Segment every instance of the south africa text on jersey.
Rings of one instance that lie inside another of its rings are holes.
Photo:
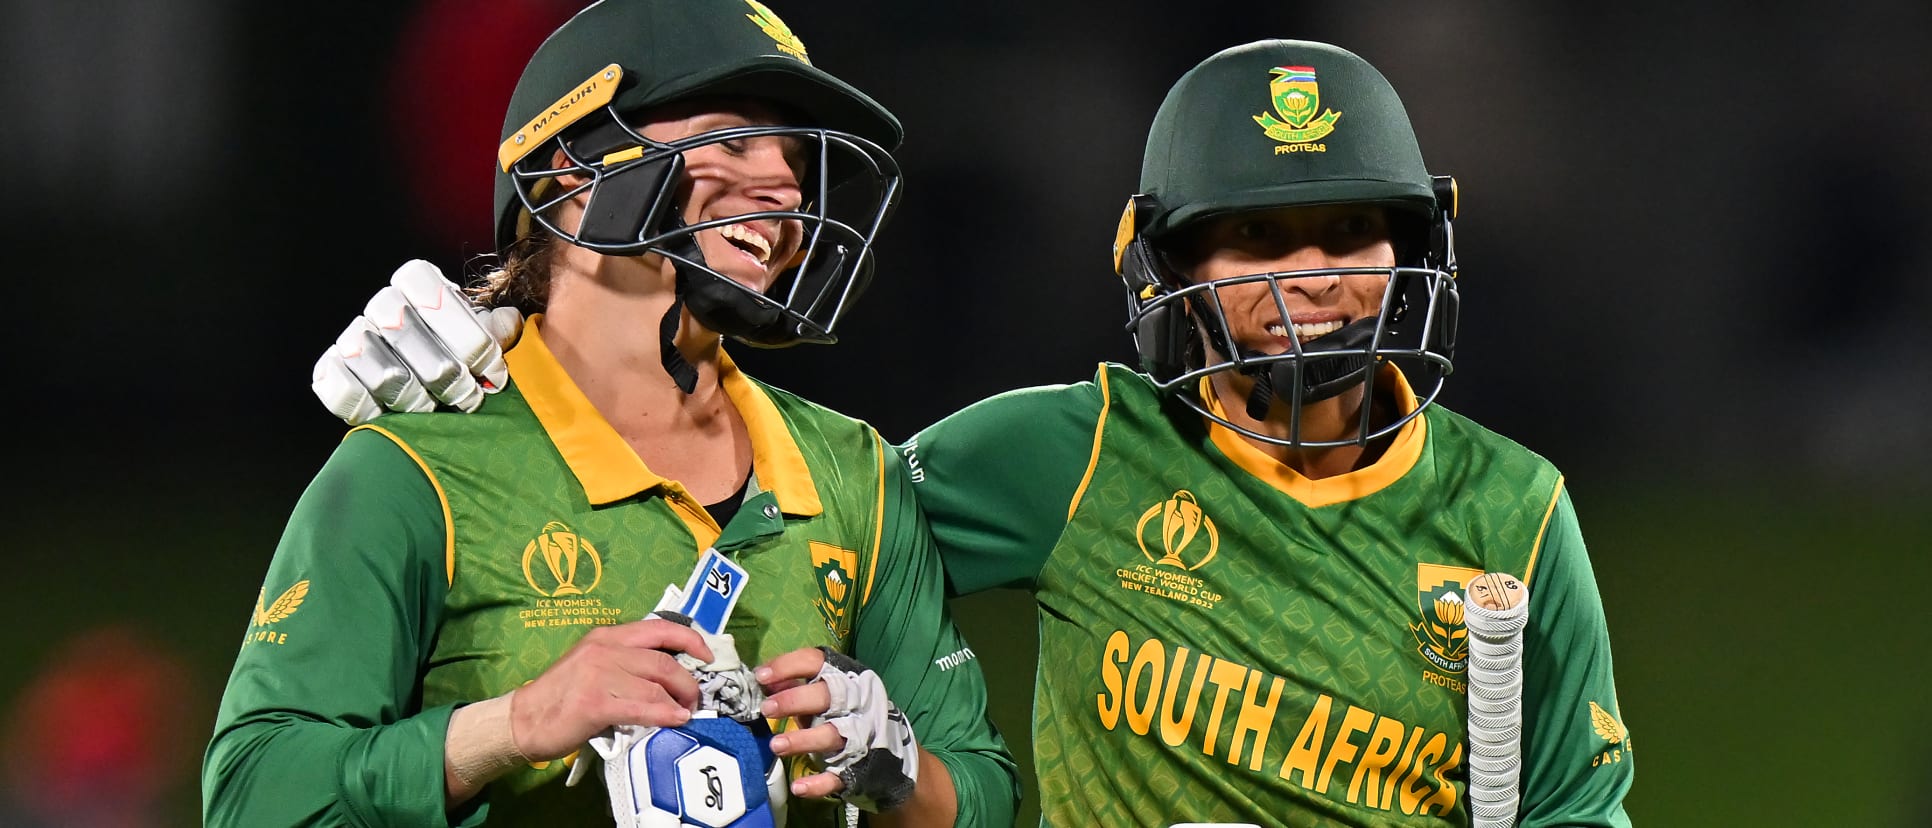
[[[1169,746],[1196,745],[1206,757],[1223,756],[1225,761],[1349,804],[1406,814],[1452,813],[1459,793],[1450,778],[1464,756],[1460,736],[1408,723],[1319,694],[1299,723],[1276,719],[1285,679],[1244,665],[1149,638],[1136,643],[1125,631],[1116,630],[1105,640],[1099,665],[1103,691],[1097,695],[1099,723],[1111,732],[1123,724],[1135,735],[1159,739]],[[1270,737],[1277,723],[1296,728],[1292,741],[1269,752]]]
[[[604,606],[600,599],[585,598],[581,599],[537,599],[533,608],[520,610],[518,614],[525,628],[595,625],[612,625],[620,623],[621,609]]]

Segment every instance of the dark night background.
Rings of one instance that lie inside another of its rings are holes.
[[[884,237],[881,274],[835,347],[742,355],[762,378],[871,421],[893,440],[977,398],[1014,386],[1088,379],[1099,359],[1132,360],[1108,250],[1152,114],[1170,82],[1214,50],[1265,36],[1332,40],[1362,54],[1390,77],[1408,105],[1430,167],[1462,183],[1463,339],[1444,403],[1544,454],[1566,470],[1604,595],[1626,724],[1644,748],[1628,810],[1639,825],[1920,825],[1932,820],[1924,709],[1932,520],[1932,390],[1932,103],[1932,7],[1922,2],[1762,2],[1715,12],[1684,4],[1061,2],[914,3],[772,0],[821,66],[869,91],[906,123],[907,200]],[[221,688],[286,513],[344,431],[307,390],[312,361],[403,259],[423,256],[454,273],[488,246],[488,175],[506,93],[535,43],[575,8],[570,0],[448,0],[295,4],[207,0],[0,0],[0,139],[7,171],[0,221],[11,254],[8,400],[15,437],[5,503],[20,544],[9,556],[0,669],[5,765],[0,824],[32,825],[38,808],[63,825],[197,824],[196,770]],[[1024,754],[1031,676],[1031,618],[1019,596],[993,594],[958,608],[991,674],[1003,726]],[[145,821],[114,821],[117,806],[146,812]]]

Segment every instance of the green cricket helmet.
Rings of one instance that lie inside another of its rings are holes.
[[[1331,45],[1307,41],[1264,40],[1220,51],[1191,69],[1173,86],[1158,111],[1145,148],[1140,188],[1123,213],[1114,246],[1115,267],[1129,293],[1129,322],[1144,369],[1158,385],[1212,419],[1267,443],[1309,447],[1361,444],[1396,431],[1434,400],[1452,367],[1458,299],[1452,225],[1457,203],[1454,179],[1428,174],[1405,109],[1389,81],[1361,57]],[[1226,214],[1286,207],[1366,203],[1385,207],[1397,259],[1394,268],[1272,271],[1194,285],[1170,257],[1186,230]],[[1387,275],[1381,312],[1336,331],[1275,354],[1242,349],[1231,336],[1217,291],[1237,284],[1267,283],[1286,319],[1282,280],[1360,273]],[[1304,440],[1300,434],[1301,406],[1374,381],[1380,363],[1400,363],[1419,397],[1414,412],[1372,429],[1368,404],[1356,437],[1337,441]],[[1209,411],[1199,389],[1202,378],[1219,371],[1238,371],[1256,380],[1246,411],[1260,421],[1277,398],[1292,412],[1288,440],[1256,433]]]
[[[496,244],[501,251],[539,226],[567,242],[611,255],[660,254],[676,265],[680,303],[710,329],[760,348],[835,341],[834,327],[871,278],[874,237],[900,198],[901,174],[890,152],[903,138],[897,118],[868,96],[811,64],[804,45],[781,19],[757,0],[598,0],[551,33],[530,59],[518,83],[505,118],[496,176]],[[804,142],[810,170],[800,183],[804,201],[797,209],[764,211],[686,224],[678,200],[686,150],[763,136],[791,136]],[[773,220],[802,222],[803,244],[791,267],[765,293],[756,292],[706,265],[694,234],[729,224]],[[799,122],[713,130],[668,144],[641,135],[636,122],[656,107],[713,97],[758,99]],[[554,221],[555,208],[578,195],[586,196],[583,219],[574,233]],[[567,173],[586,180],[566,190],[556,180]],[[665,319],[667,342],[675,330],[676,305]]]

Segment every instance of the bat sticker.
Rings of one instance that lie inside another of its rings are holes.
[[[713,548],[705,551],[684,588],[684,601],[678,611],[692,618],[695,628],[711,634],[721,634],[748,580],[748,572]]]

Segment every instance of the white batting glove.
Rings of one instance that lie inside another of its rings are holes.
[[[650,784],[656,779],[677,780],[678,771],[648,766],[648,743],[661,728],[638,725],[615,725],[588,739],[588,747],[602,758],[604,778],[617,828],[678,828],[686,823],[642,804],[651,800]],[[688,653],[677,653],[675,659],[699,681],[701,696],[700,708],[693,718],[724,717],[746,724],[763,719],[759,711],[765,696],[752,671],[737,654],[733,635],[698,632],[713,654],[713,661],[703,662]],[[783,825],[789,794],[785,763],[773,762],[765,771],[766,798],[775,824]],[[666,607],[681,604],[681,589],[667,585],[661,605],[646,618],[662,618],[691,627],[691,619]],[[581,756],[568,773],[565,786],[576,786],[588,773],[589,757]],[[751,731],[740,728],[737,732],[749,741]],[[760,727],[766,738],[771,734]],[[733,757],[744,759],[749,753]],[[690,728],[707,726],[695,723]]]
[[[389,285],[377,293],[313,367],[311,389],[331,412],[351,425],[364,423],[387,411],[420,412],[433,410],[440,403],[465,412],[476,410],[485,395],[503,389],[509,376],[502,352],[519,337],[523,317],[513,308],[479,309],[431,263],[413,259],[394,271]]]
[[[804,723],[808,727],[831,723],[847,741],[841,750],[824,758],[828,769],[839,776],[845,785],[834,797],[873,813],[892,809],[910,799],[917,781],[918,749],[911,726],[901,711],[892,703],[878,674],[850,656],[821,646],[826,660],[815,680],[826,684],[831,701],[827,712]]]

